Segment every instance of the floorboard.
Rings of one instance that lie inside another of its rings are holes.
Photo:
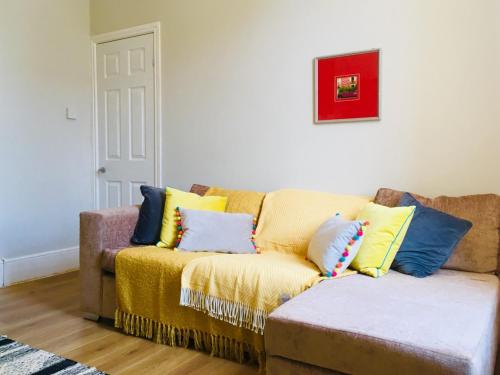
[[[108,322],[94,322],[83,319],[79,310],[79,292],[78,271],[66,274],[20,284],[0,289],[0,334],[6,335],[13,339],[40,349],[46,350],[97,368],[110,374],[206,374],[222,374],[253,375],[258,374],[257,368],[213,357],[190,349],[176,348],[158,344],[148,340],[125,335],[117,330]]]

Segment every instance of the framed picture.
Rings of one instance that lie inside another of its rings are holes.
[[[321,57],[314,59],[315,71],[315,103],[314,120],[316,124],[338,122],[379,120],[379,58],[380,50],[367,51]]]

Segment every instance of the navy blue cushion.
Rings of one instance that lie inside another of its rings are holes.
[[[159,241],[161,229],[166,194],[165,193],[165,189],[142,185],[140,189],[144,199],[140,209],[139,216],[131,242],[136,244],[145,245],[150,245],[155,244]]]
[[[416,200],[411,194],[405,193],[399,202],[399,206],[416,206],[415,212],[412,220],[402,244],[391,267],[400,272],[417,277],[425,277],[430,275],[437,271],[448,259],[457,245],[472,226],[472,223],[468,221],[423,205]]]

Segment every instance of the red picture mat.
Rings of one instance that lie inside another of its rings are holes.
[[[375,120],[379,119],[379,49],[361,52],[315,58],[315,122],[319,123],[348,121]]]

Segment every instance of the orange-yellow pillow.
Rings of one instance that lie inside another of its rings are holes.
[[[175,245],[177,237],[177,224],[174,217],[176,208],[179,207],[190,209],[204,210],[224,212],[227,204],[227,197],[211,196],[199,196],[198,194],[190,193],[168,187],[167,186],[165,205],[162,222],[162,227],[160,236],[160,240],[157,245],[158,247],[173,248]]]
[[[226,212],[231,213],[247,213],[258,219],[261,209],[262,203],[266,194],[261,192],[241,190],[234,190],[217,187],[210,187],[204,196],[222,196],[228,198],[226,209]]]

